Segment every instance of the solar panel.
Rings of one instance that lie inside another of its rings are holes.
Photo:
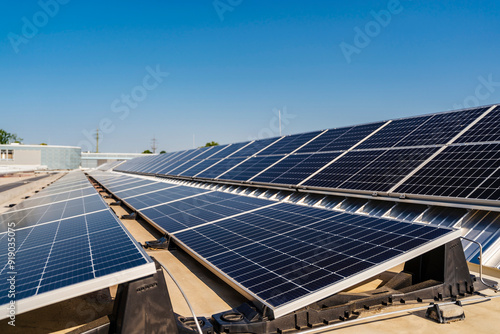
[[[481,199],[496,200],[500,200],[499,179],[500,175],[497,170],[500,168],[500,144],[479,144],[475,145],[455,145],[449,146],[394,191],[400,193],[453,197],[472,198]]]
[[[217,163],[221,160],[219,159],[207,159],[198,162],[191,167],[179,173],[178,175],[183,176],[194,176],[198,174],[204,170]]]
[[[269,139],[265,139],[257,140],[253,142],[239,151],[238,151],[231,155],[232,158],[237,157],[249,157],[257,153],[265,148],[270,145],[278,141],[279,138],[267,138]]]
[[[179,158],[188,151],[180,151],[174,152],[167,154],[160,154],[155,157],[151,157],[151,161],[150,159],[149,162],[141,164],[140,166],[134,168],[133,170],[141,173],[145,173],[154,174],[157,170],[161,168],[161,166],[171,161]]]
[[[306,145],[294,153],[315,153],[322,152],[341,151],[349,149],[365,138],[384,124],[384,122],[375,123],[369,124],[330,130]]]
[[[315,132],[292,135],[283,137],[280,141],[273,145],[259,152],[258,156],[271,155],[283,155],[292,153],[294,151],[323,132],[324,131],[317,131]]]
[[[164,170],[166,170],[172,165],[179,161],[183,161],[188,158],[194,153],[196,149],[191,149],[193,150],[187,150],[180,153],[174,156],[169,157],[165,159],[162,159],[162,161],[157,163],[157,165],[151,168],[147,168],[142,171],[145,173],[158,174],[162,174]]]
[[[253,182],[260,182],[286,184],[290,184],[294,185],[298,184],[325,165],[330,162],[335,158],[340,155],[340,151],[336,153],[306,154],[296,154],[290,155],[252,179]]]
[[[273,206],[216,222],[174,233],[173,238],[211,268],[228,279],[258,302],[270,308],[276,317],[289,313],[362,281],[374,275],[458,237],[461,232],[447,229],[336,212],[301,206],[280,203]]]
[[[219,163],[214,164],[209,168],[195,175],[196,177],[205,178],[215,178],[225,172],[244,161],[246,158],[242,157],[234,158],[230,157],[230,158],[223,159],[218,162]]]
[[[323,134],[295,152],[296,153],[315,153],[321,151],[325,147],[331,144],[337,140],[342,136],[348,132],[353,127],[345,127],[343,128],[331,129],[327,130],[327,132]]]
[[[135,158],[127,161],[122,164],[115,169],[117,171],[139,171],[142,167],[146,166],[150,166],[156,159],[160,159],[162,157],[151,155],[152,156],[146,155],[144,156]]]
[[[72,198],[81,197],[90,195],[95,194],[95,189],[90,185],[87,187],[76,190],[72,190],[64,192],[57,192],[54,194],[46,194],[43,191],[38,193],[39,196],[33,196],[29,198],[17,205],[14,209],[24,208],[46,204],[53,202],[63,201]]]
[[[181,165],[167,172],[165,175],[169,175],[176,176],[180,175],[184,172],[197,165],[201,162],[204,161],[213,161],[215,162],[219,160],[206,160],[192,159],[194,160],[187,161],[185,162]]]
[[[164,165],[161,169],[156,172],[158,174],[167,174],[172,170],[182,165],[188,161],[196,157],[201,153],[199,149],[192,149],[194,150],[187,151],[187,153],[180,158],[178,159],[173,160],[171,163]]]
[[[234,168],[228,171],[219,177],[219,179],[230,180],[244,181],[248,180],[273,164],[284,156],[276,155],[274,156],[261,156],[253,157],[241,163]]]
[[[151,221],[165,231],[171,233],[179,231],[197,226],[244,212],[261,208],[263,206],[276,204],[276,202],[256,198],[241,196],[220,192],[212,192],[185,199],[139,211]]]
[[[167,154],[159,154],[156,159],[154,159],[149,163],[143,165],[137,170],[140,172],[153,174],[165,164],[169,161],[173,161],[179,159],[183,154],[187,152],[188,151],[176,151],[178,152],[174,152]]]
[[[218,153],[218,152],[227,148],[227,146],[212,146],[207,149],[202,153],[191,160],[186,162],[183,164],[169,171],[168,171],[167,175],[180,175],[192,167],[199,164],[199,163],[205,159],[206,159],[210,158]]]
[[[488,109],[486,108],[477,108],[468,110],[455,112],[450,112],[433,115],[431,119],[420,126],[402,140],[395,145],[396,147],[411,146],[434,145],[438,145],[445,144]]]
[[[404,119],[394,120],[378,132],[357,147],[357,149],[389,148],[393,147],[418,128],[427,122],[432,118],[432,115],[427,115],[425,116],[421,116]]]
[[[482,119],[458,139],[455,143],[470,143],[485,142],[500,141],[500,106],[498,106],[489,113]],[[484,110],[489,109],[487,108],[483,108]]]
[[[210,190],[203,189],[184,186],[177,186],[151,193],[147,193],[138,196],[130,197],[124,200],[126,203],[138,210],[144,208],[153,206],[168,202],[175,201],[183,198],[197,195],[208,192]]]
[[[242,143],[237,143],[233,144],[225,145],[225,147],[214,154],[210,156],[210,159],[220,159],[228,157],[244,147],[250,143],[248,142],[244,142]]]
[[[135,181],[126,183],[127,184],[122,184],[114,186],[113,187],[114,191],[119,192],[119,191],[137,187],[147,185],[151,183],[151,180],[137,179]]]
[[[353,189],[360,190],[385,192],[389,190],[407,175],[407,174],[418,166],[439,149],[435,147],[429,147],[427,148],[397,149],[387,150],[351,151],[335,162],[327,167],[304,183],[303,186],[309,186],[325,188]]]
[[[18,314],[76,296],[149,275],[155,272],[154,263],[132,238],[110,210],[99,195],[81,197],[47,205],[7,213],[0,216],[0,319],[8,316],[7,304],[11,301],[9,294],[10,285],[7,279],[13,275],[16,277],[16,291],[15,295],[16,309]],[[15,234],[15,269],[8,264],[8,242]],[[69,173],[67,179],[79,178],[83,173]],[[12,222],[16,224],[14,232],[7,229]],[[108,240],[121,240],[112,243]]]
[[[127,198],[147,193],[150,193],[170,188],[175,187],[178,185],[159,182],[156,183],[152,182],[149,184],[144,186],[138,187],[132,189],[122,190],[117,192],[113,192],[115,195],[121,198]]]

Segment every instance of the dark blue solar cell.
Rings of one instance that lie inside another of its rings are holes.
[[[185,231],[174,233],[174,237],[211,264],[256,295],[262,298],[275,308],[323,289],[375,267],[406,252],[420,247],[429,240],[410,236],[410,232],[419,231],[425,234],[424,227],[435,233],[434,241],[453,231],[451,230],[362,216],[288,204],[280,203],[269,207]],[[384,227],[382,231],[376,227]]]
[[[496,200],[500,199],[500,197],[488,196],[480,196],[487,189],[498,189],[498,169],[500,166],[500,144],[481,144],[477,145],[463,145],[449,146],[395,190],[398,193],[418,194],[436,196],[470,198],[479,198]]]
[[[171,184],[162,182],[154,183],[155,182],[151,182],[147,185],[143,186],[132,189],[123,190],[119,192],[115,192],[113,191],[114,194],[120,198],[124,199],[130,197],[140,195],[145,193],[149,193],[174,187],[176,186],[175,184]]]
[[[440,145],[445,144],[448,142],[483,113],[487,108],[478,108],[469,110],[443,113],[434,115],[426,122],[417,128],[394,146],[398,147],[407,146],[432,145]]]
[[[232,169],[220,176],[219,179],[228,180],[232,180],[245,181],[251,179],[251,178],[264,170],[283,157],[284,156],[260,156],[256,157],[253,157],[241,163]]]
[[[428,148],[399,149],[395,150],[353,151],[346,154],[304,183],[303,185],[325,188],[334,188],[351,189],[382,192],[390,189],[439,149],[434,147]]]
[[[265,139],[257,140],[240,150],[231,155],[231,157],[250,157],[269,146],[270,145],[276,142],[279,138],[267,138],[269,139]]]
[[[218,152],[213,155],[210,156],[210,159],[221,159],[226,158],[233,155],[237,151],[249,144],[249,142],[244,142],[242,143],[238,143],[226,145],[224,149],[219,150]]]
[[[152,262],[149,258],[128,235],[109,209],[92,213],[88,210],[106,207],[102,199],[94,190],[95,195],[75,198],[61,202],[24,210],[15,214],[20,217],[20,212],[28,214],[22,218],[24,226],[16,228],[16,243],[17,249],[15,265],[16,277],[16,301],[34,296],[47,293],[79,283],[93,280],[97,277],[115,273]],[[2,270],[0,274],[0,304],[7,304],[8,287],[5,283],[10,270],[4,270],[7,259],[7,246],[0,249],[0,258],[2,262]],[[7,232],[0,234],[0,245],[6,246]],[[71,173],[60,180],[78,178],[83,174]],[[50,302],[50,297],[45,297],[46,302],[37,300],[37,305],[43,306]],[[97,282],[94,287],[107,287],[106,283]],[[111,243],[108,241],[118,239],[121,243]],[[64,217],[78,215],[77,217],[60,220]],[[41,220],[55,218],[51,223]],[[151,274],[152,268],[143,274]],[[2,214],[2,225],[5,218]],[[115,282],[123,281],[119,278]]]
[[[148,193],[126,199],[125,200],[128,204],[137,210],[141,210],[148,207],[168,202],[175,201],[187,197],[208,192],[208,190],[204,189],[188,187],[184,186],[177,186],[162,190],[152,193]]]
[[[303,155],[297,155],[289,156],[280,163],[286,164],[290,166],[290,168],[271,181],[269,181],[270,183],[287,184],[297,185],[326,165],[336,158],[341,153],[326,153],[322,154],[316,154],[301,156]],[[298,158],[296,164],[292,166],[292,161],[285,162],[292,157]],[[268,170],[271,172],[275,168],[280,168],[279,163]]]
[[[500,106],[498,106],[490,112],[483,118],[480,120],[471,128],[461,136],[455,143],[470,143],[487,142],[500,141]],[[476,110],[481,113],[489,109],[490,108],[480,108]]]
[[[218,163],[213,165],[209,168],[196,175],[196,177],[205,178],[216,178],[223,173],[244,161],[247,158],[230,158],[223,159],[218,162]]]
[[[426,115],[424,116],[420,116],[404,119],[394,120],[368,139],[355,148],[359,149],[388,148],[393,147],[409,135],[427,122],[432,118],[432,115]]]
[[[213,165],[219,162],[221,160],[219,159],[206,159],[208,160],[203,160],[192,166],[192,167],[181,172],[177,175],[186,176],[194,176],[198,174]]]
[[[262,151],[258,153],[258,156],[271,155],[282,155],[289,154],[293,152],[311,140],[315,137],[322,133],[322,131],[318,131],[314,132],[306,133],[301,134],[286,136],[271,146]]]

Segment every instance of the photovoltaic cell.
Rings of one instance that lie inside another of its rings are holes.
[[[174,187],[178,186],[177,185],[168,183],[158,182],[157,183],[151,182],[150,184],[140,187],[137,188],[124,190],[116,192],[113,191],[114,194],[120,198],[126,199],[126,198],[139,195],[146,193],[154,192]]]
[[[213,192],[189,198],[147,209],[139,211],[144,215],[167,232],[172,233],[189,228],[227,217],[275,203],[271,201],[262,199],[254,198],[219,192]]]
[[[126,199],[125,200],[128,204],[138,210],[148,207],[164,203],[181,199],[185,197],[191,196],[207,192],[210,190],[203,189],[184,186],[177,186],[149,194],[145,194]]]
[[[185,162],[189,160],[194,154],[195,156],[198,149],[190,149],[192,150],[187,150],[178,156],[177,155],[174,159],[170,159],[164,163],[160,165],[159,165],[151,171],[145,171],[147,172],[151,172],[157,174],[164,174],[169,171],[172,167],[177,167],[179,164],[179,162]]]
[[[303,184],[305,186],[310,186],[326,188],[353,189],[360,190],[385,192],[390,189],[401,180],[410,172],[432,155],[439,148],[431,147],[429,148],[399,149],[395,150],[353,151],[348,153],[338,160],[314,176]]]
[[[253,179],[251,180],[254,182],[262,182],[282,184],[289,184],[294,185],[298,184],[331,161],[341,153],[336,153],[306,154],[307,155],[296,154],[290,155],[281,161]]]
[[[226,173],[219,177],[219,179],[244,181],[248,180],[268,167],[283,157],[284,156],[263,156],[253,157],[245,161]]]
[[[245,160],[247,158],[242,157],[238,158],[234,158],[229,158],[223,159],[218,162],[218,163],[213,165],[209,168],[205,170],[200,173],[196,174],[196,177],[209,178],[215,178],[221,174],[237,165]]]
[[[500,144],[480,144],[476,145],[453,145],[448,147],[442,152],[394,191],[400,193],[453,197],[472,198],[495,200],[500,200],[499,180],[500,156]]]
[[[0,318],[8,317],[6,304],[10,302],[8,294],[10,285],[7,280],[15,270],[16,282],[16,308],[18,314],[59,301],[62,295],[69,298],[124,282],[152,274],[155,270],[154,263],[129,235],[95,190],[94,195],[67,199],[63,201],[6,213],[0,216],[0,303],[1,307]],[[15,222],[15,269],[11,268],[7,262],[8,239],[13,236],[8,234],[7,226]],[[57,186],[73,184],[72,180],[77,180],[86,177],[80,172],[72,172],[53,184]],[[109,240],[121,240],[111,244]]]
[[[233,154],[245,146],[249,144],[249,142],[245,142],[241,143],[238,143],[226,145],[225,148],[210,156],[210,159],[219,159],[226,158]]]
[[[464,111],[443,113],[434,115],[426,122],[421,125],[395,145],[396,147],[428,145],[440,145],[445,144],[488,109],[486,108],[478,108]]]
[[[339,129],[328,130],[328,132],[319,137],[296,152],[297,153],[313,153],[322,152],[341,151],[349,149],[365,138],[385,123],[383,122],[377,122],[379,123],[374,123]]]
[[[488,114],[464,134],[455,142],[457,143],[472,143],[485,142],[500,141],[500,106],[498,106]],[[483,108],[484,111],[489,108]]]
[[[258,156],[271,155],[282,155],[289,154],[303,145],[321,133],[323,131],[315,131],[317,132],[306,133],[294,135],[287,136],[285,137],[275,144],[260,152],[259,152]]]
[[[250,157],[278,140],[280,138],[268,138],[270,139],[265,139],[257,140],[252,143],[246,147],[237,152],[230,156],[233,158],[238,157]]]
[[[404,119],[394,120],[389,124],[358,146],[355,148],[360,149],[389,148],[393,147],[414,131],[432,118],[432,114],[431,116],[422,116]]]
[[[384,264],[390,266],[392,260],[400,258],[404,255],[423,253],[426,244],[438,240],[444,243],[455,236],[459,232],[429,226],[405,223],[383,219],[367,217],[281,203],[254,212],[176,233],[174,237],[206,262],[228,277],[271,308],[277,316],[305,306],[301,299],[308,297],[308,304],[313,297],[318,300],[338,291],[341,283],[350,280],[360,280],[363,273],[383,272]]]
[[[337,140],[351,129],[351,127],[344,127],[346,128],[329,129],[328,131],[312,141],[294,153],[315,153],[321,151],[325,147],[331,144]]]

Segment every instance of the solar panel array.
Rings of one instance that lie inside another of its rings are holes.
[[[10,285],[7,279],[15,275],[15,298],[17,314],[66,299],[155,273],[155,266],[151,259],[132,238],[93,187],[82,172],[71,172],[37,194],[0,216],[0,319],[8,316],[7,304],[11,301],[9,294]],[[9,257],[15,261],[9,263]]]
[[[500,106],[489,106],[361,125],[207,148],[202,148],[133,159],[117,167],[117,171],[145,174],[239,182],[302,187],[313,189],[404,194],[418,196],[442,197],[494,201],[500,199],[498,155],[500,140]],[[458,167],[457,161],[461,159],[463,163]]]
[[[258,304],[268,306],[276,317],[286,314],[348,287],[458,237],[461,231],[452,229],[338,212],[229,193],[206,188],[189,186],[151,179],[145,183],[125,174],[94,172],[90,175],[109,191],[122,200],[160,230],[168,234],[181,246],[212,270],[229,281],[242,292],[248,295]]]

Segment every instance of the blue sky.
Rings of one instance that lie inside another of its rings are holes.
[[[149,148],[153,136],[157,137],[159,149],[170,151],[192,148],[194,133],[197,146],[213,140],[222,143],[236,142],[278,134],[275,114],[278,109],[284,110],[283,135],[454,109],[460,106],[500,103],[500,3],[496,1],[305,1],[252,1],[248,0],[184,1],[113,1],[43,0],[33,1],[2,2],[0,14],[1,119],[0,128],[19,134],[26,144],[80,145],[85,149],[94,149],[89,138],[96,127],[101,127],[100,152],[137,152]],[[157,71],[156,79],[149,73]]]

